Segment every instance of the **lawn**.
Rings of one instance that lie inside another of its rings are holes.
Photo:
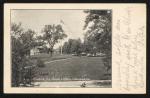
[[[55,60],[64,59],[72,57],[71,55],[64,55],[66,54],[60,55],[61,54],[57,55],[59,54],[54,54],[51,58],[50,54],[41,54],[37,55],[31,56],[32,59],[40,59],[45,62],[47,61],[51,61]]]
[[[46,63],[45,67],[41,68],[38,68],[38,73],[36,78],[34,79],[37,81],[69,81],[89,80],[111,80],[111,76],[106,76],[105,74],[107,73],[102,60],[102,57],[90,57],[82,56],[82,57],[67,55],[61,55],[57,56],[52,56],[54,57],[44,56],[43,57],[41,56],[35,58],[41,58],[44,62],[49,62],[49,63]],[[50,62],[48,61],[52,61],[53,59],[53,62]],[[110,74],[110,71],[109,72]]]

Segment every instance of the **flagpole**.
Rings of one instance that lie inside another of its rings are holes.
[[[64,25],[68,30],[70,32],[71,32],[70,28],[66,25],[62,19],[60,19],[60,24]],[[61,43],[61,56],[62,54],[62,41]]]
[[[61,43],[61,56],[62,54],[62,41]]]
[[[61,48],[60,46],[61,50],[61,56],[62,54],[62,41],[61,44]],[[60,21],[60,22],[63,26],[64,22],[61,20]]]

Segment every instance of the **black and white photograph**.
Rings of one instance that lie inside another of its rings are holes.
[[[48,88],[111,88],[112,86],[112,39],[112,17],[113,11],[110,9],[63,9],[11,9],[10,14],[10,31],[11,63],[11,87],[25,87]]]
[[[11,93],[22,94],[26,93],[47,94],[146,94],[146,36],[146,31],[147,27],[146,22],[146,5],[141,3],[137,4],[104,4],[100,3],[88,4],[76,4],[70,3],[60,4],[62,3],[54,4],[37,4],[5,4],[4,7],[4,79],[4,93]]]

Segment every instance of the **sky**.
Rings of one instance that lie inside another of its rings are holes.
[[[62,41],[61,42],[61,43],[56,44],[54,48],[57,48],[66,41],[70,38],[75,39],[80,38],[83,42],[84,35],[83,37],[84,32],[83,27],[85,23],[85,21],[84,23],[87,14],[82,11],[84,10],[11,10],[11,22],[13,23],[17,23],[17,25],[20,21],[22,24],[22,26],[25,30],[30,29],[34,30],[37,34],[40,34],[42,29],[45,26],[43,25],[56,24],[62,24],[64,30],[68,37]],[[60,21],[62,20],[64,23],[63,25]]]

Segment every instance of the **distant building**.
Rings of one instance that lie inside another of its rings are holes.
[[[47,50],[41,46],[38,46],[34,47],[34,48],[30,50],[30,56],[35,55],[37,55],[41,53],[49,53],[47,51],[49,50]],[[58,48],[56,49],[54,49],[53,52],[55,54],[60,54],[60,49]]]
[[[40,53],[39,49],[36,47],[30,50],[30,55],[36,55]]]
[[[53,52],[55,53],[53,54],[60,54],[60,49],[58,48],[56,50],[55,48]]]
[[[43,49],[43,47],[41,46],[36,46],[38,47],[34,47],[34,48],[30,50],[30,55],[37,55],[41,53]]]

